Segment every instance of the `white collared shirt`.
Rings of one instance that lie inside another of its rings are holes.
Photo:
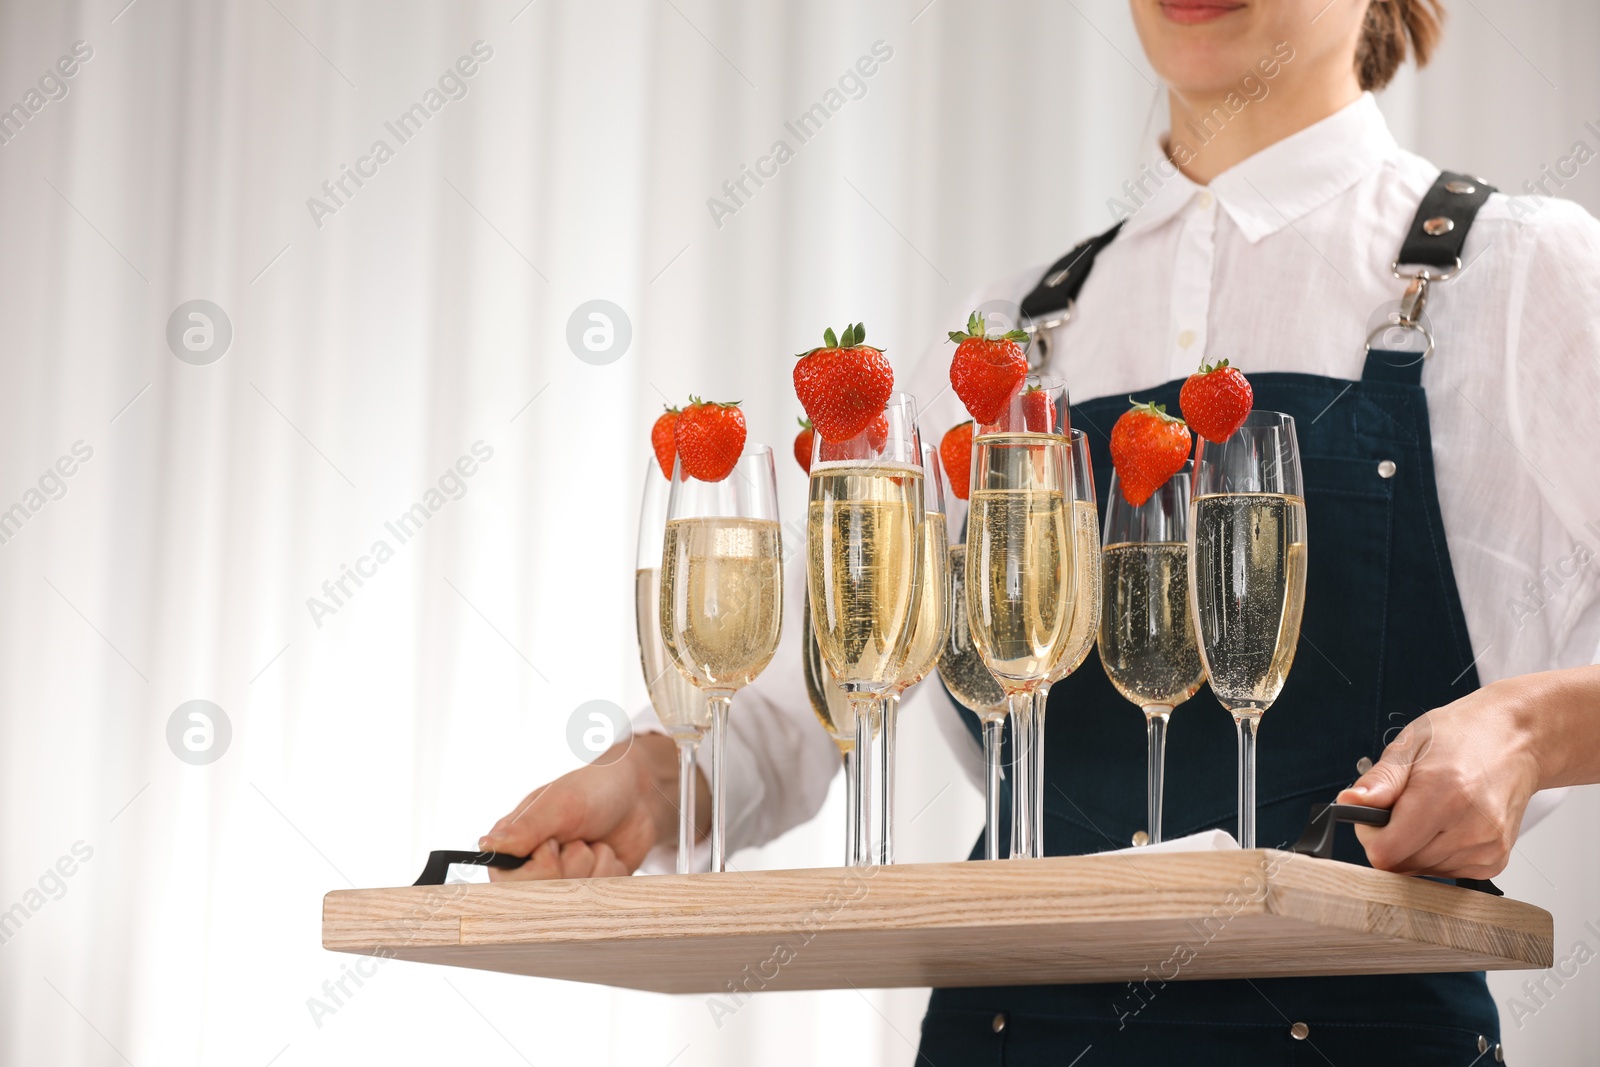
[[[1575,204],[1555,199],[1495,195],[1483,206],[1467,239],[1460,276],[1433,286],[1427,309],[1438,348],[1423,368],[1440,507],[1480,679],[1485,683],[1525,673],[1600,662],[1600,224]],[[1396,145],[1370,93],[1339,112],[1248,158],[1202,187],[1169,168],[1152,168],[1120,235],[1099,256],[1068,322],[1054,333],[1050,368],[1081,399],[1128,393],[1186,376],[1203,362],[1227,358],[1247,373],[1280,371],[1359,379],[1367,334],[1395,308],[1405,286],[1389,270],[1422,197],[1440,169]],[[839,766],[838,754],[812,715],[803,688],[798,644],[804,580],[797,553],[789,566],[783,648],[763,676],[739,697],[728,758],[729,838],[733,847],[761,844],[816,813]],[[949,345],[933,350],[900,385],[926,403],[921,422],[931,440],[968,416],[948,387]],[[906,698],[927,700],[970,774],[979,782],[976,749],[936,679]],[[979,294],[949,316],[954,324],[984,300],[1021,301],[1047,269],[1039,264]]]

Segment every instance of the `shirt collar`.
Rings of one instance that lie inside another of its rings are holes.
[[[1399,149],[1371,93],[1367,92],[1334,114],[1254,154],[1213,179],[1209,189],[1249,242],[1254,243],[1286,227],[1345,191]],[[1124,232],[1129,234],[1156,227],[1174,216],[1202,191],[1202,187],[1179,173],[1161,149],[1154,164],[1146,165],[1144,177],[1160,182],[1125,223]]]

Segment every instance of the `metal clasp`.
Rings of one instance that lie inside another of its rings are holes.
[[[1418,325],[1427,301],[1429,278],[1425,275],[1417,275],[1412,278],[1402,298],[1397,325],[1413,327]]]
[[[1053,331],[1063,325],[1071,318],[1075,305],[1075,300],[1047,319],[1025,321],[1019,326],[1030,336],[1026,349],[1030,373],[1042,371],[1049,361]]]
[[[1391,262],[1391,272],[1395,278],[1404,280],[1409,279],[1422,278],[1433,281],[1447,281],[1454,277],[1461,272],[1463,266],[1461,258],[1458,256],[1454,258],[1454,265],[1441,273],[1435,274],[1427,265],[1410,274],[1400,271],[1400,264],[1398,260]]]
[[[1454,271],[1435,279],[1427,270],[1410,275],[1400,275],[1397,271],[1395,276],[1409,278],[1409,283],[1400,302],[1400,311],[1390,316],[1390,321],[1377,327],[1369,333],[1366,343],[1367,351],[1371,351],[1375,339],[1391,330],[1409,330],[1419,332],[1427,343],[1420,360],[1424,360],[1433,354],[1434,342],[1432,334],[1422,323],[1422,317],[1426,306],[1430,281],[1453,277]],[[1383,350],[1395,350],[1386,345]]]

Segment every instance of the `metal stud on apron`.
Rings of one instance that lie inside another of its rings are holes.
[[[1328,800],[1357,777],[1406,723],[1479,687],[1439,509],[1421,370],[1433,347],[1420,316],[1430,287],[1459,271],[1461,249],[1474,217],[1492,190],[1482,181],[1446,171],[1423,200],[1393,270],[1409,286],[1399,314],[1374,332],[1359,381],[1296,373],[1251,374],[1256,406],[1296,417],[1311,539],[1301,654],[1261,733],[1257,836],[1262,847],[1287,847],[1302,829],[1310,803]],[[1500,1062],[1498,1016],[1482,973],[1175,982],[1183,956],[1176,945],[1172,958],[1150,961],[1144,981],[1126,984],[935,990],[923,1025],[922,1056],[939,1067],[973,1064],[1217,1064],[1447,1064]],[[1093,651],[1082,667],[1051,690],[1044,841],[1049,854],[1083,854],[1127,847],[1143,827],[1146,742],[1143,722],[1112,689]],[[1214,827],[1235,829],[1234,724],[1207,688],[1173,714],[1168,740],[1165,836],[1170,839]],[[1033,319],[1061,318],[1115,229],[1063,256],[1021,307]],[[1129,400],[1122,394],[1073,406],[1071,424],[1089,434],[1100,498],[1105,500],[1111,468],[1108,433]],[[1134,395],[1176,411],[1181,379]],[[1352,833],[1340,831],[1336,859],[1367,863]],[[975,736],[978,719],[962,711]]]

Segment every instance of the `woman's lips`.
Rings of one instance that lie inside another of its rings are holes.
[[[1160,6],[1166,17],[1175,22],[1186,24],[1194,24],[1212,21],[1223,17],[1243,8],[1244,4],[1227,0],[1160,0]]]

